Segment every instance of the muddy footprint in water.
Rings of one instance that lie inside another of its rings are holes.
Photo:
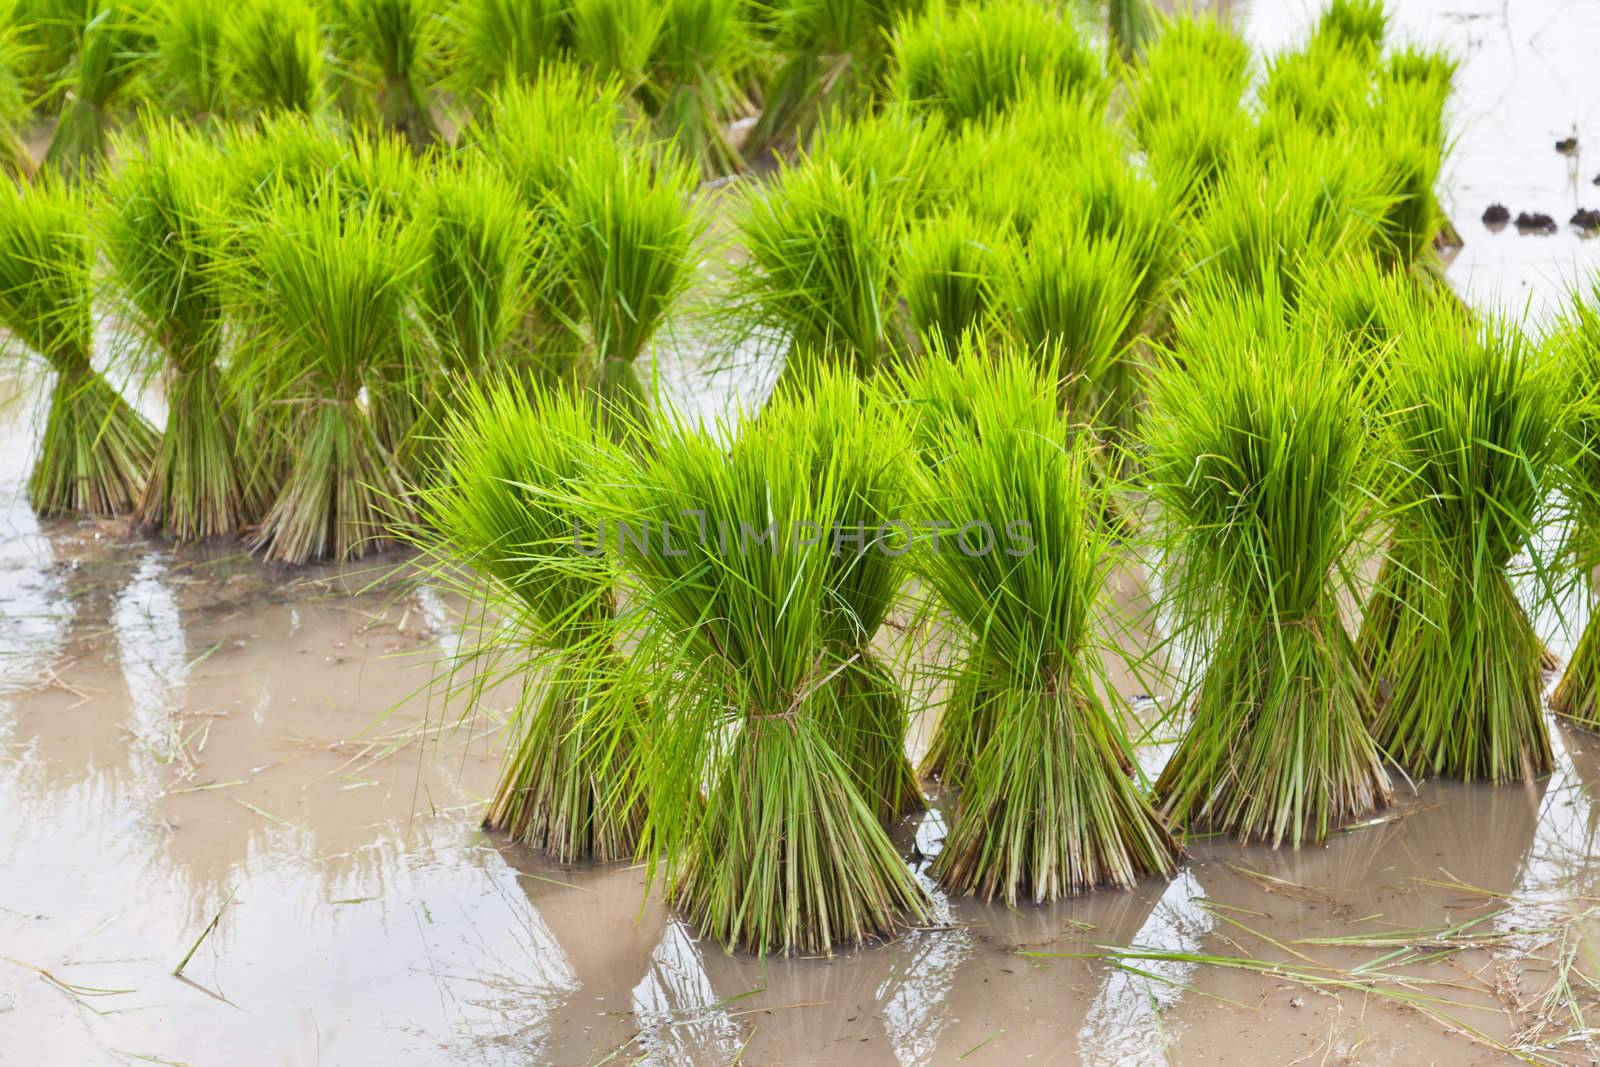
[[[1558,233],[1558,227],[1554,219],[1549,214],[1539,213],[1521,212],[1516,216],[1515,225],[1520,235],[1526,235],[1549,236]]]

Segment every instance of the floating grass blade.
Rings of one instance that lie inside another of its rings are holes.
[[[1479,327],[1438,311],[1408,307],[1385,390],[1385,442],[1390,459],[1384,493],[1392,507],[1391,546],[1362,626],[1362,649],[1383,689],[1373,731],[1391,758],[1410,773],[1503,781],[1536,777],[1549,771],[1553,755],[1541,710],[1541,645],[1512,588],[1508,570],[1517,552],[1537,552],[1533,545],[1564,443],[1559,376],[1515,329],[1499,322]]]
[[[93,326],[92,254],[86,210],[80,197],[56,178],[47,176],[26,189],[0,181],[0,322],[13,344],[47,362],[55,373],[45,427],[28,484],[29,501],[41,517],[78,513],[101,515],[125,513],[134,507],[156,455],[157,443],[153,430],[91,365]]]
[[[399,462],[377,426],[373,405],[383,390],[410,379],[407,318],[420,249],[413,230],[376,212],[346,212],[337,186],[328,186],[313,202],[288,190],[279,194],[259,217],[247,223],[248,258],[233,271],[248,329],[256,339],[243,369],[250,391],[287,410],[287,474],[276,490],[255,539],[270,560],[294,564],[322,558],[350,559],[384,546],[397,512],[404,512],[404,485]]]
[[[1349,401],[1360,389],[1344,361],[1329,353],[1325,331],[1315,318],[1286,323],[1283,313],[1241,316],[1232,309],[1251,297],[1226,287],[1206,298],[1224,302],[1224,309],[1203,313],[1188,330],[1180,320],[1178,352],[1154,379],[1145,433],[1149,480],[1161,510],[1167,591],[1186,631],[1195,635],[1207,658],[1193,682],[1189,726],[1155,786],[1163,810],[1178,826],[1221,830],[1274,844],[1320,842],[1341,821],[1363,818],[1390,800],[1390,784],[1367,724],[1372,712],[1366,669],[1339,616],[1339,598],[1348,588],[1346,565],[1370,511],[1366,495],[1375,458],[1361,414]]]
[[[158,460],[152,468],[135,518],[183,542],[236,533],[258,513],[260,487],[253,483],[252,438],[239,433],[237,414],[220,363],[224,340],[221,224],[216,212],[222,186],[215,157],[172,125],[150,124],[143,129],[143,145],[123,143],[119,170],[106,183],[100,231],[121,314],[139,333],[146,361],[161,369],[169,413]]]
[[[592,518],[580,508],[595,455],[601,448],[593,405],[568,395],[535,391],[504,381],[463,387],[445,423],[442,468],[418,504],[432,533],[425,545],[447,574],[463,563],[477,573],[467,591],[488,625],[493,615],[504,621],[479,644],[467,646],[451,666],[451,675],[469,677],[463,688],[470,706],[483,699],[487,684],[509,674],[522,686],[502,769],[486,822],[521,843],[548,850],[561,862],[631,858],[642,823],[642,796],[631,778],[640,719],[637,691],[628,682],[614,617],[616,572],[612,555],[586,549],[577,534]]]
[[[1026,896],[1040,902],[1105,886],[1130,887],[1146,874],[1172,875],[1179,850],[1133,777],[1131,748],[1097,654],[1094,629],[1107,613],[1105,578],[1114,558],[1112,536],[1097,522],[1105,507],[1103,481],[1091,475],[1087,439],[1074,436],[1056,409],[1056,376],[1017,353],[993,353],[971,342],[949,359],[930,359],[922,373],[952,380],[935,393],[967,390],[994,376],[1031,385],[1021,406],[1011,396],[976,387],[965,417],[939,426],[936,463],[928,467],[917,500],[924,513],[961,520],[937,545],[924,537],[914,556],[917,569],[945,609],[963,624],[970,646],[966,668],[945,709],[941,740],[960,785],[958,814],[933,869],[950,891],[1003,899],[1010,907]]]

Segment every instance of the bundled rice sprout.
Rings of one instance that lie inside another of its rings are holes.
[[[1157,37],[1127,74],[1128,99],[1125,113],[1131,128],[1147,148],[1149,135],[1160,127],[1173,123],[1198,106],[1197,94],[1211,90],[1216,95],[1206,100],[1230,98],[1236,107],[1241,103],[1250,78],[1251,54],[1249,46],[1238,32],[1212,15],[1188,13],[1163,19]]]
[[[1370,60],[1381,50],[1388,25],[1388,19],[1382,0],[1332,0],[1322,13],[1312,39],[1314,44],[1349,51]]]
[[[521,687],[501,773],[485,822],[520,843],[549,851],[558,861],[630,859],[643,822],[643,797],[631,776],[641,717],[637,689],[628,679],[626,661],[617,647],[615,559],[577,536],[590,519],[582,504],[597,451],[606,447],[596,432],[593,406],[569,394],[541,391],[503,380],[463,387],[446,420],[442,463],[433,488],[420,493],[419,507],[430,533],[425,543],[441,576],[457,575],[462,564],[473,570],[465,589],[488,635],[458,654],[450,673],[470,709],[485,700],[492,685],[510,679]]]
[[[937,462],[928,468],[918,494],[921,508],[964,524],[937,544],[919,544],[916,569],[968,634],[967,663],[944,711],[945,750],[961,773],[958,811],[933,870],[952,892],[1039,902],[1104,886],[1131,887],[1145,874],[1172,875],[1179,849],[1132,776],[1132,751],[1121,722],[1125,710],[1107,683],[1094,632],[1109,610],[1105,580],[1115,557],[1113,536],[1096,521],[1106,507],[1104,481],[1092,476],[1087,440],[1073,435],[1056,410],[1054,378],[1017,354],[994,353],[971,343],[950,359],[929,360],[923,374],[950,379],[934,393],[963,392],[971,398],[965,417],[935,425]],[[1032,379],[1024,404],[987,387],[994,376],[1010,381]]]
[[[601,395],[624,406],[640,407],[649,396],[635,365],[694,276],[694,252],[706,222],[693,200],[698,170],[670,153],[658,162],[640,151],[618,152],[608,143],[572,161],[566,186],[559,195],[552,233],[559,271],[571,287],[572,305],[587,332],[593,355],[593,381]]]
[[[292,111],[310,114],[319,110],[325,100],[323,39],[318,9],[308,0],[247,0],[235,17],[232,48],[237,62],[236,74],[241,96],[248,105],[261,112]]]
[[[783,0],[772,7],[772,45],[782,58],[763,89],[763,110],[748,139],[745,150],[748,158],[788,142],[803,144],[818,125],[868,111],[888,70],[892,27],[897,17],[914,6],[911,0]]]
[[[1588,294],[1575,293],[1570,311],[1551,333],[1551,346],[1563,362],[1569,394],[1574,397],[1567,429],[1568,440],[1562,466],[1562,487],[1572,509],[1561,560],[1592,590],[1594,573],[1600,565],[1600,284],[1592,283]],[[1600,729],[1600,620],[1593,609],[1561,678],[1550,697],[1550,705],[1564,718],[1590,729]]]
[[[436,0],[331,0],[335,32],[349,44],[360,65],[354,76],[362,82],[373,82],[379,119],[384,127],[403,138],[419,151],[438,139],[439,132],[433,116],[429,90],[437,75],[441,38],[442,13]]]
[[[658,136],[672,145],[686,158],[700,161],[704,174],[714,176],[732,173],[742,165],[742,156],[731,140],[726,123],[751,107],[736,76],[753,50],[743,0],[669,0],[663,5],[662,22],[650,61],[647,81],[638,90],[647,112],[652,116]]]
[[[146,124],[142,149],[131,141],[120,146],[121,166],[105,185],[101,226],[102,244],[122,318],[137,330],[145,359],[160,370],[167,404],[167,423],[135,517],[181,542],[236,533],[257,516],[260,500],[259,472],[253,468],[254,439],[240,431],[236,410],[220,364],[224,349],[225,307],[221,273],[223,243],[217,210],[222,186],[216,157],[170,124]]]
[[[1340,617],[1339,601],[1350,589],[1349,559],[1370,517],[1366,494],[1376,457],[1362,413],[1350,403],[1362,388],[1347,363],[1330,351],[1324,326],[1312,316],[1287,322],[1280,294],[1269,291],[1264,299],[1221,285],[1205,293],[1179,326],[1180,350],[1154,379],[1145,431],[1148,475],[1163,525],[1164,588],[1204,658],[1191,685],[1190,723],[1155,786],[1162,810],[1178,827],[1219,830],[1272,843],[1321,842],[1340,821],[1360,819],[1390,801],[1390,783],[1367,723],[1372,715],[1369,675]],[[1257,300],[1262,311],[1240,312]]]
[[[700,932],[730,948],[815,954],[896,932],[925,918],[929,901],[890,840],[837,743],[843,707],[837,637],[841,606],[849,603],[828,532],[858,517],[843,466],[819,462],[819,436],[803,419],[809,406],[797,399],[791,416],[742,422],[719,436],[662,423],[645,460],[625,459],[600,487],[606,522],[627,522],[635,534],[618,531],[624,567],[640,582],[636,601],[651,621],[648,676],[654,684],[641,759],[649,802],[643,844],[653,874]],[[643,525],[649,547],[634,538]]]
[[[600,78],[617,81],[629,94],[638,88],[644,80],[662,28],[666,9],[654,0],[572,0],[573,58]]]
[[[59,5],[62,14],[71,13],[77,49],[63,78],[62,106],[43,162],[69,178],[94,173],[105,160],[112,120],[111,109],[138,72],[149,50],[146,29],[129,0],[64,0]]]
[[[841,666],[831,683],[837,690],[837,720],[829,725],[836,752],[857,778],[862,794],[886,822],[923,807],[922,792],[904,749],[909,715],[899,684],[871,645],[894,605],[904,578],[904,556],[911,550],[909,531],[902,528],[909,470],[898,423],[887,417],[879,400],[852,374],[835,368],[820,370],[803,380],[793,380],[762,410],[760,426],[746,433],[779,445],[807,439],[817,481],[835,481],[841,500],[837,527],[829,531],[832,602],[828,607],[830,658]]]
[[[1001,274],[1010,254],[1008,233],[1002,228],[981,222],[960,205],[946,213],[918,221],[906,235],[898,262],[898,286],[904,296],[911,324],[925,349],[938,337],[953,341],[970,330],[983,331],[997,312]]]
[[[570,57],[573,41],[572,0],[463,0],[454,7],[452,33],[455,50],[449,66],[456,72],[457,89],[465,94],[493,92],[508,84],[532,84],[538,81],[547,66]]]
[[[35,170],[33,159],[20,134],[20,129],[30,115],[29,91],[26,81],[29,53],[22,20],[21,0],[4,0],[0,5],[0,178],[30,178]]]
[[[941,112],[952,127],[988,119],[1012,107],[1027,80],[1046,78],[1061,92],[1099,97],[1104,95],[1105,80],[1100,58],[1065,11],[1025,0],[995,0],[981,6],[935,4],[900,20],[894,29],[890,94],[914,109]]]
[[[234,271],[246,334],[256,340],[245,353],[247,385],[263,404],[281,408],[287,466],[254,539],[270,561],[296,564],[322,558],[351,559],[384,546],[394,522],[403,517],[405,485],[399,461],[381,432],[373,406],[382,391],[415,378],[407,330],[412,290],[421,251],[414,230],[378,213],[346,211],[339,187],[329,185],[314,200],[285,188],[246,226],[247,258]]]
[[[153,77],[169,107],[183,112],[199,125],[229,117],[234,109],[235,80],[234,57],[231,49],[235,6],[228,0],[174,0],[162,5],[153,27],[155,48]]]
[[[280,112],[265,116],[252,126],[229,125],[222,130],[218,140],[218,153],[225,161],[226,200],[229,210],[247,212],[259,210],[285,189],[309,198],[336,184],[348,149],[333,126],[323,118],[299,112]]]
[[[1500,322],[1477,326],[1442,310],[1405,306],[1385,391],[1384,443],[1389,459],[1383,491],[1390,505],[1391,544],[1362,624],[1361,646],[1382,689],[1373,733],[1392,759],[1409,772],[1497,782],[1538,777],[1551,768],[1551,747],[1541,712],[1543,648],[1513,590],[1509,572],[1514,556],[1529,551],[1536,569],[1543,567],[1534,544],[1564,445],[1559,375],[1517,330]]]
[[[103,515],[126,513],[135,506],[157,453],[156,433],[91,364],[94,329],[92,254],[86,210],[79,196],[51,175],[25,188],[0,180],[0,325],[10,336],[10,343],[46,362],[54,373],[47,418],[27,487],[29,501],[38,514],[45,517],[76,513]]]

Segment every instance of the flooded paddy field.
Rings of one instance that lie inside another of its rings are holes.
[[[409,573],[401,556],[341,568],[271,569],[233,547],[175,550],[111,522],[37,521],[24,499],[38,381],[7,381],[0,416],[0,1064],[572,1064],[625,1063],[1415,1063],[1594,1062],[1600,1042],[1581,1029],[1600,1001],[1574,974],[1600,958],[1600,738],[1553,724],[1557,773],[1529,787],[1423,782],[1380,817],[1297,853],[1200,838],[1174,881],[1017,910],[941,896],[939,922],[886,944],[825,959],[751,958],[700,941],[644,890],[642,867],[557,866],[478,829],[499,757],[498,721],[456,722],[428,686],[458,634],[451,600]],[[1573,278],[1600,265],[1600,245],[1563,223],[1577,208],[1600,206],[1600,89],[1590,63],[1600,12],[1576,1],[1394,3],[1397,36],[1452,45],[1463,60],[1454,105],[1457,144],[1440,194],[1463,240],[1449,275],[1472,304],[1549,315]],[[1311,5],[1236,5],[1254,43],[1269,49],[1303,32]],[[1493,202],[1563,222],[1549,237],[1485,229],[1478,216]],[[944,837],[936,807],[897,828],[905,853],[924,869]],[[1546,642],[1563,655],[1585,620],[1580,606],[1540,620]]]

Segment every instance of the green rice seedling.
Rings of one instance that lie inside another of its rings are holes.
[[[539,80],[546,66],[570,58],[574,37],[572,0],[462,0],[455,10],[456,53],[448,64],[457,72],[458,91],[492,93],[507,84],[531,85]]]
[[[1327,45],[1352,52],[1363,57],[1373,57],[1381,50],[1388,25],[1388,19],[1382,0],[1332,0],[1323,11],[1313,35],[1313,45]]]
[[[666,7],[652,0],[572,0],[573,54],[575,59],[601,79],[616,80],[628,93],[636,90],[644,80],[663,25]]]
[[[1374,90],[1370,63],[1359,54],[1335,47],[1313,45],[1309,49],[1284,53],[1270,61],[1265,82],[1261,89],[1264,137],[1271,140],[1279,126],[1306,126],[1326,134],[1337,134],[1358,124],[1371,106]]]
[[[633,600],[650,620],[647,675],[653,682],[640,769],[650,798],[642,847],[652,874],[700,932],[730,948],[815,954],[897,932],[926,918],[929,900],[895,848],[837,745],[841,687],[833,683],[848,664],[837,659],[840,566],[825,532],[855,519],[841,467],[818,462],[817,434],[800,419],[807,405],[797,400],[796,418],[744,421],[715,435],[662,421],[643,460],[623,459],[601,482],[596,504],[607,524],[628,523],[616,536],[623,566],[640,583]]]
[[[43,164],[71,177],[94,173],[104,161],[112,119],[111,110],[150,52],[146,29],[129,0],[88,0],[80,6],[76,52],[65,74],[61,109]]]
[[[1011,334],[1026,350],[1049,356],[1061,376],[1058,385],[1063,402],[1078,420],[1098,423],[1104,406],[1123,395],[1119,386],[1142,275],[1126,239],[1086,233],[1084,227],[1060,216],[1037,223],[1025,245],[1018,246],[1000,281],[999,298]]]
[[[907,196],[881,181],[869,180],[829,159],[808,158],[782,166],[775,181],[751,187],[738,204],[739,229],[749,262],[740,272],[735,307],[745,329],[782,339],[788,368],[800,372],[810,360],[839,361],[868,375],[904,345],[898,318],[898,295],[893,288],[895,247],[909,224]]]
[[[743,163],[725,128],[727,122],[751,106],[736,76],[753,49],[743,0],[671,0],[665,5],[647,80],[640,90],[660,136],[688,159],[699,160],[706,175],[716,176],[735,172]]]
[[[980,7],[931,5],[912,16],[902,18],[894,29],[891,93],[913,109],[942,113],[951,126],[988,119],[1012,106],[1027,80],[1047,77],[1062,92],[1102,96],[1106,82],[1100,58],[1065,11],[1021,0],[998,0]]]
[[[330,123],[323,118],[299,112],[283,111],[263,116],[255,125],[228,124],[218,132],[218,154],[224,161],[226,199],[230,209],[244,213],[260,210],[285,188],[308,197],[335,183],[348,147]]]
[[[560,194],[553,233],[559,272],[572,286],[573,302],[593,346],[594,382],[601,395],[624,406],[639,407],[648,399],[635,365],[694,276],[694,253],[706,222],[692,199],[698,176],[696,167],[671,157],[654,163],[641,152],[617,153],[606,144],[597,155],[575,158],[566,187]]]
[[[625,658],[617,646],[615,557],[582,544],[576,533],[592,519],[582,506],[596,453],[604,448],[592,404],[572,395],[529,389],[510,380],[469,385],[459,390],[445,422],[441,466],[431,488],[419,493],[427,549],[447,576],[471,568],[465,591],[487,636],[463,649],[450,668],[470,708],[483,701],[489,684],[509,678],[520,688],[500,777],[485,823],[520,843],[547,850],[560,862],[631,859],[642,824],[642,795],[630,778],[642,718],[635,689],[627,683]]]
[[[818,130],[804,154],[813,162],[838,167],[847,179],[876,195],[897,201],[906,218],[919,217],[954,202],[955,192],[946,155],[945,126],[937,117],[923,117],[903,107],[891,106],[872,115],[824,124]]]
[[[905,577],[904,557],[910,549],[909,532],[893,524],[904,523],[909,471],[899,424],[887,415],[880,401],[851,372],[821,367],[803,380],[792,380],[771,399],[761,413],[759,425],[746,430],[747,435],[778,448],[805,439],[817,481],[835,480],[841,501],[835,527],[828,531],[831,599],[827,640],[832,661],[842,665],[830,684],[837,688],[836,720],[828,726],[833,745],[879,817],[887,823],[923,806],[922,792],[905,752],[909,713],[899,685],[871,644],[894,606]]]
[[[333,0],[333,20],[336,33],[347,40],[362,69],[356,77],[374,83],[378,116],[384,128],[404,138],[416,150],[424,149],[440,135],[432,113],[430,91],[439,59],[442,14],[435,0]]]
[[[13,344],[48,364],[54,374],[46,421],[27,486],[29,501],[41,517],[78,513],[100,515],[125,513],[135,506],[158,448],[154,431],[92,365],[93,317],[92,251],[85,208],[79,196],[55,176],[45,175],[26,189],[0,180],[0,323]]]
[[[30,178],[35,169],[32,157],[20,134],[20,129],[30,115],[29,94],[26,82],[28,50],[21,20],[22,16],[18,0],[8,0],[0,6],[0,177]]]
[[[1502,323],[1474,324],[1440,309],[1406,308],[1385,389],[1384,445],[1389,457],[1383,493],[1391,509],[1389,554],[1367,608],[1360,640],[1382,689],[1373,732],[1390,757],[1410,773],[1499,781],[1539,777],[1551,768],[1551,747],[1541,712],[1543,649],[1510,583],[1508,569],[1518,552],[1531,552],[1536,569],[1543,564],[1533,544],[1565,444],[1560,374],[1517,330]]]
[[[219,264],[223,254],[221,228],[215,216],[221,184],[215,158],[171,125],[150,123],[142,130],[143,149],[131,141],[120,145],[121,166],[105,185],[100,230],[113,288],[123,318],[137,330],[145,360],[160,369],[167,405],[167,424],[135,516],[140,522],[183,542],[236,533],[259,514],[260,490],[251,456],[254,439],[240,432],[232,397],[222,375],[225,317]]]
[[[763,111],[746,140],[747,157],[788,143],[803,144],[820,123],[868,111],[888,70],[891,31],[897,17],[914,6],[911,0],[781,0],[773,9],[772,47],[782,58],[762,91]]]
[[[898,286],[904,297],[913,329],[927,348],[937,336],[952,341],[970,330],[983,331],[993,320],[999,305],[999,290],[1005,265],[1013,254],[1005,230],[981,223],[959,206],[946,214],[918,221],[906,235],[898,264]]]
[[[155,46],[153,78],[168,106],[183,113],[199,124],[228,118],[233,111],[235,70],[230,44],[235,6],[225,0],[176,1],[162,5],[152,21]]]
[[[309,114],[318,111],[326,96],[324,50],[319,13],[309,0],[247,0],[235,18],[233,46],[241,95],[250,106],[262,112],[295,111]]]
[[[1107,11],[1106,22],[1109,39],[1122,59],[1127,62],[1141,54],[1158,32],[1158,16],[1148,0],[1107,0]]]
[[[1339,602],[1350,590],[1349,562],[1373,511],[1367,493],[1377,456],[1361,410],[1350,401],[1362,389],[1348,362],[1330,352],[1326,330],[1314,316],[1287,322],[1284,314],[1242,314],[1236,310],[1262,298],[1223,284],[1203,296],[1227,304],[1179,322],[1177,353],[1152,380],[1150,408],[1144,424],[1147,475],[1161,514],[1164,587],[1181,626],[1201,652],[1199,672],[1190,687],[1188,727],[1155,785],[1162,809],[1177,827],[1224,831],[1274,844],[1320,842],[1342,821],[1363,818],[1390,800],[1390,783],[1367,725],[1373,711],[1366,668],[1340,617]],[[1268,290],[1264,307],[1282,307],[1282,296]]]
[[[1551,333],[1549,346],[1562,363],[1568,394],[1573,397],[1566,432],[1568,439],[1562,461],[1562,489],[1571,512],[1561,554],[1561,563],[1591,590],[1591,613],[1559,682],[1550,695],[1550,705],[1560,716],[1589,729],[1600,729],[1600,619],[1592,610],[1593,575],[1600,564],[1600,284],[1591,283],[1589,293],[1575,292],[1569,311]]]
[[[252,392],[286,411],[287,468],[254,539],[271,561],[294,564],[325,558],[352,559],[383,546],[404,505],[405,485],[400,465],[381,427],[382,392],[416,379],[414,353],[408,344],[408,317],[420,249],[414,230],[378,213],[346,211],[336,185],[311,200],[284,189],[246,227],[247,258],[234,272],[246,335],[254,338],[243,369]]]
[[[1105,886],[1130,887],[1146,874],[1172,875],[1179,850],[1132,775],[1132,748],[1121,724],[1125,710],[1108,684],[1096,644],[1096,627],[1110,611],[1106,580],[1116,554],[1112,535],[1096,520],[1106,507],[1104,481],[1092,475],[1087,439],[1073,434],[1056,409],[1054,375],[1022,353],[994,353],[969,342],[952,361],[929,360],[924,373],[952,379],[971,399],[964,418],[947,422],[938,430],[937,462],[928,468],[918,494],[920,508],[960,526],[936,544],[923,540],[915,555],[917,571],[968,635],[967,663],[944,711],[944,741],[959,772],[959,806],[934,872],[950,891],[1003,899],[1009,907],[1025,896],[1040,902]],[[994,377],[1032,383],[1023,405],[987,387]]]
[[[1241,102],[1250,79],[1251,51],[1243,37],[1231,26],[1211,15],[1188,13],[1163,19],[1157,35],[1137,63],[1129,68],[1127,78],[1128,97],[1125,115],[1138,138],[1147,145],[1150,133],[1194,111],[1199,102],[1195,96],[1202,93],[1205,104],[1230,100],[1235,110]]]
[[[548,66],[532,84],[510,83],[498,90],[480,114],[470,137],[516,187],[529,208],[543,219],[553,214],[556,195],[567,179],[569,160],[579,153],[592,153],[607,143],[621,143],[624,128],[623,93],[616,81],[597,81],[571,63]]]
[[[1419,125],[1421,138],[1442,156],[1446,148],[1444,113],[1452,89],[1457,62],[1445,52],[1408,46],[1393,52],[1379,72],[1377,83],[1377,111],[1381,116],[1388,105],[1404,100],[1404,112]]]

